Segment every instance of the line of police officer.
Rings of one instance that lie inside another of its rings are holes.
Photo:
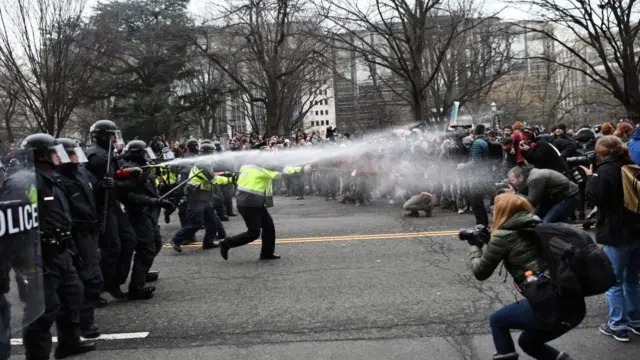
[[[158,222],[162,207],[169,213],[174,210],[174,202],[160,197],[155,176],[148,165],[155,156],[142,141],[134,140],[125,147],[122,159],[115,159],[114,147],[124,144],[119,130],[113,121],[100,120],[91,127],[93,146],[85,151],[71,139],[56,139],[46,134],[34,134],[27,137],[20,148],[27,155],[23,170],[9,174],[2,185],[0,197],[3,212],[0,227],[2,240],[0,312],[0,360],[8,358],[11,333],[22,328],[26,359],[49,359],[52,343],[50,329],[55,321],[59,341],[53,356],[63,358],[95,350],[95,342],[80,340],[97,338],[101,335],[95,323],[95,308],[106,305],[107,301],[100,296],[104,290],[117,299],[143,300],[152,298],[155,288],[145,283],[157,280],[157,275],[149,271],[162,246]],[[12,321],[11,306],[5,295],[9,293],[9,272],[15,273],[20,299],[24,306],[23,319]],[[10,237],[5,237],[6,223],[21,224],[21,229],[37,229],[39,234],[32,249],[23,244],[31,244],[26,231],[9,231]],[[120,289],[131,269],[131,280],[126,294]],[[33,189],[29,187],[26,174],[35,174]],[[28,262],[29,256],[39,259]],[[3,210],[16,202],[20,204]],[[25,205],[32,204],[34,211]]]

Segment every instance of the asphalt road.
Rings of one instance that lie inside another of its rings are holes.
[[[153,267],[160,272],[155,298],[149,301],[131,302],[112,302],[108,307],[98,310],[98,324],[104,334],[132,339],[98,341],[99,350],[76,359],[431,359],[491,359],[493,346],[488,326],[488,315],[494,310],[517,299],[512,284],[497,274],[481,284],[469,272],[467,262],[468,244],[457,240],[457,229],[474,223],[472,216],[436,211],[432,218],[404,218],[398,206],[379,201],[369,206],[355,207],[313,197],[298,201],[279,196],[272,210],[279,242],[275,251],[284,259],[268,262],[258,261],[259,245],[255,244],[231,250],[229,261],[222,260],[217,249],[205,251],[196,246],[187,248],[181,255],[168,248],[162,250]],[[633,360],[640,352],[640,336],[626,344],[621,344],[598,333],[597,327],[607,318],[603,297],[589,299],[588,317],[580,327],[554,343],[577,359]],[[245,230],[241,217],[225,223],[228,234]],[[169,240],[178,227],[175,219],[170,225],[162,225],[164,240]]]

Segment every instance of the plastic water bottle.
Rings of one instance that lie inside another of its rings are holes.
[[[532,271],[527,271],[525,272],[526,282],[529,283],[539,280],[538,279],[535,275],[534,275]]]

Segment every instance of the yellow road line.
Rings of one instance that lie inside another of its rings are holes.
[[[424,237],[447,236],[457,236],[460,230],[441,230],[443,231],[421,232],[391,233],[373,234],[345,235],[310,237],[301,237],[277,239],[277,244],[311,243],[322,242],[350,241],[369,240],[407,239],[405,238]],[[200,247],[203,242],[197,242],[192,244],[182,246],[183,248]],[[250,244],[257,245],[261,244],[260,240],[256,240]],[[581,227],[581,224],[575,224],[574,227]],[[172,247],[168,243],[165,247]]]
[[[449,236],[454,236],[458,234],[459,230],[444,230],[446,231],[423,232],[399,233],[369,234],[333,236],[315,237],[309,237],[287,238],[277,240],[277,244],[294,243],[304,243],[325,242],[344,241],[367,240],[375,240],[400,239],[418,237]],[[197,243],[181,246],[184,247],[197,247],[201,246],[201,242],[195,242]],[[261,240],[257,240],[251,244],[261,244]],[[166,245],[166,247],[170,247],[170,245]]]

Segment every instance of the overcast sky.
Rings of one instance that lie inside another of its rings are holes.
[[[508,0],[475,0],[478,4],[483,3],[483,11],[486,15],[501,12],[498,16],[506,20],[517,20],[526,19],[529,14],[523,11],[517,10],[512,6],[507,5]],[[189,11],[197,18],[206,17],[214,8],[210,5],[216,1],[214,0],[191,0],[189,4]],[[87,7],[91,8],[97,4],[101,0],[87,0]],[[355,0],[360,4],[363,9],[367,4],[373,0]],[[1,1],[10,1],[8,0],[0,0]],[[102,2],[109,2],[106,0]]]

